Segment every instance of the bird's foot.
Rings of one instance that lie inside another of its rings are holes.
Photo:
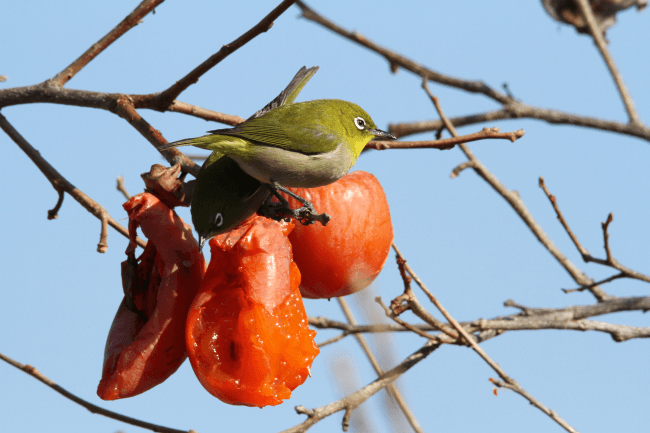
[[[292,218],[298,221],[303,225],[309,225],[319,221],[324,227],[330,221],[331,216],[325,213],[318,213],[312,203],[289,190],[283,187],[276,181],[271,184],[266,184],[272,193],[260,209],[260,214],[278,221],[281,220],[290,221]],[[297,209],[291,209],[288,202],[279,192],[280,190],[304,205]],[[272,201],[273,197],[277,198],[279,202]]]
[[[331,216],[325,213],[317,213],[317,212],[311,203],[307,202],[306,206],[296,209],[292,209],[289,207],[288,202],[282,203],[271,201],[271,195],[266,203],[260,208],[260,213],[264,216],[278,221],[283,220],[288,222],[293,219],[299,222],[303,225],[309,225],[319,221],[324,227],[330,221]]]

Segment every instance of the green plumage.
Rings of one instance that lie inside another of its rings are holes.
[[[293,103],[302,88],[317,71],[318,67],[307,69],[303,67],[280,95],[244,122],[232,128],[214,130],[208,135],[179,141],[162,146],[160,151],[171,147],[191,145],[214,151],[213,155],[206,162],[199,173],[191,209],[195,227],[202,238],[207,238],[230,229],[256,211],[268,195],[264,190],[276,190],[282,186],[308,188],[330,184],[349,172],[367,143],[376,136],[391,138],[396,138],[377,128],[368,114],[356,104],[340,100],[327,99]],[[306,201],[306,207],[313,211],[313,206]],[[224,220],[215,219],[217,214]]]

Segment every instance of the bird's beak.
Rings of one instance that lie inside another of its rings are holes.
[[[205,243],[208,239],[207,240],[207,236],[203,236],[202,234],[199,234],[199,251],[201,252]]]
[[[377,129],[369,129],[368,131],[375,135],[377,137],[382,137],[394,140],[398,139],[393,135],[387,132]]]

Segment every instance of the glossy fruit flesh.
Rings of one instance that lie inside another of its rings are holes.
[[[212,258],[200,290],[191,307],[188,315],[186,339],[190,361],[199,380],[210,393],[226,403],[260,407],[279,404],[290,397],[291,391],[306,380],[312,361],[319,351],[313,340],[316,333],[308,328],[307,319],[299,290],[300,272],[292,260],[291,247],[286,237],[293,224],[281,223],[254,215],[239,227],[210,241]]]

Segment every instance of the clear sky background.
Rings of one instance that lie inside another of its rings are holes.
[[[106,335],[122,295],[120,269],[127,241],[111,229],[107,254],[95,253],[101,223],[67,195],[57,221],[45,219],[58,197],[47,180],[6,134],[0,134],[2,161],[0,197],[0,352],[35,367],[66,389],[100,406],[147,421],[200,432],[275,432],[297,424],[305,418],[294,413],[294,406],[319,407],[340,398],[343,387],[332,375],[333,367],[343,372],[346,393],[370,382],[376,377],[352,337],[324,348],[313,364],[312,376],[283,405],[261,409],[226,405],[204,391],[187,362],[169,380],[143,395],[115,402],[103,402],[96,396]],[[449,172],[465,158],[457,150],[394,150],[364,153],[354,169],[372,172],[383,184],[391,207],[396,242],[418,274],[459,321],[516,313],[502,304],[509,298],[528,306],[553,308],[595,302],[589,293],[564,294],[560,289],[577,286],[499,196],[469,169],[453,180]],[[480,79],[497,89],[506,81],[515,96],[528,104],[619,121],[627,120],[619,95],[591,39],[551,20],[538,1],[392,2],[328,0],[309,4],[334,21],[435,70],[465,79]],[[536,182],[542,174],[580,240],[596,256],[603,257],[601,223],[612,211],[611,244],[615,257],[633,269],[650,273],[649,145],[645,141],[604,132],[519,119],[460,128],[467,134],[486,126],[527,131],[519,142],[484,141],[470,145],[478,157],[508,188],[516,190],[557,247],[592,278],[604,278],[616,272],[582,262]],[[302,65],[321,67],[297,100],[336,98],[354,101],[369,112],[380,129],[397,122],[437,118],[417,76],[403,70],[392,75],[385,59],[301,18],[295,5],[277,20],[273,28],[230,56],[179,97],[181,101],[246,118],[277,95]],[[529,392],[583,432],[647,431],[650,381],[648,341],[638,340],[616,343],[606,334],[569,331],[510,332],[483,344],[484,349]],[[277,3],[265,1],[168,1],[94,60],[66,85],[70,88],[110,92],[143,93],[161,91],[262,19]],[[140,174],[163,160],[154,148],[124,120],[106,111],[47,104],[6,107],[1,113],[61,174],[126,224],[122,195],[115,190],[115,178],[122,174],[132,195],[143,190]],[[503,389],[496,398],[488,379],[496,375],[470,348],[442,347],[397,382],[425,431],[550,432],[561,428],[519,396]],[[138,1],[5,1],[0,7],[0,74],[9,78],[0,88],[37,84],[55,75],[109,31],[137,5]],[[8,364],[0,363],[0,430],[8,432],[139,432],[139,428],[91,414]],[[618,24],[607,33],[611,50],[643,120],[650,122],[649,62],[650,12],[620,14]],[[179,114],[141,110],[140,114],[170,141],[199,135],[220,125]],[[487,98],[431,84],[448,116],[468,114],[499,108]],[[423,345],[421,337],[402,334],[388,338],[392,353],[380,353],[387,369]],[[371,290],[388,302],[403,290],[392,256]],[[380,394],[363,404],[376,432],[404,431],[404,423],[389,429]],[[307,300],[307,314],[344,320],[336,302]],[[620,280],[604,288],[614,296],[646,295],[648,285]],[[596,320],[648,327],[648,317],[637,312],[600,317]],[[314,426],[312,432],[339,431],[341,412]],[[366,323],[357,298],[351,297],[359,321]],[[335,332],[318,331],[317,342],[332,337]],[[431,133],[409,138],[431,139]],[[369,302],[376,316],[380,307]],[[188,210],[179,214],[189,222]]]

